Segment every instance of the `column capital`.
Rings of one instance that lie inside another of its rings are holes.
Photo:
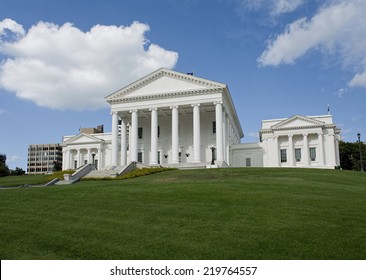
[[[218,105],[218,104],[222,105],[224,103],[221,101],[217,101],[213,102],[214,105]]]
[[[173,109],[178,109],[180,107],[178,106],[171,106],[168,108]]]
[[[288,137],[289,138],[293,138],[294,135],[293,134],[289,134]]]
[[[306,133],[301,134],[304,136],[302,137],[306,137],[310,134]]]
[[[135,109],[133,110],[129,110],[129,113],[135,113],[139,110]]]
[[[118,114],[118,112],[114,111],[112,111],[111,110],[110,115]]]
[[[198,103],[196,104],[191,104],[191,107],[200,107],[200,104]]]
[[[324,133],[322,132],[318,132],[317,135],[320,136],[324,135]]]
[[[157,111],[159,109],[155,107],[156,108],[149,108],[150,113],[152,111]]]

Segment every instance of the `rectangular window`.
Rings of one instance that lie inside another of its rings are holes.
[[[142,154],[143,156],[142,152],[138,152],[138,158],[137,159],[138,163],[142,163],[142,159],[143,158]]]
[[[317,148],[313,147],[309,149],[310,153],[310,157],[311,161],[315,161],[316,159],[316,149]]]
[[[251,165],[251,158],[246,158],[246,167],[250,167]]]
[[[296,148],[295,151],[295,156],[296,162],[300,162],[301,160],[301,149],[300,148]]]
[[[158,126],[158,139],[160,136],[160,126]]]
[[[281,149],[280,152],[281,159],[281,163],[287,162],[287,150],[285,149]]]
[[[212,133],[215,134],[216,132],[216,121],[213,121],[212,124]]]
[[[138,139],[142,139],[143,137],[143,128],[142,127],[138,127]]]

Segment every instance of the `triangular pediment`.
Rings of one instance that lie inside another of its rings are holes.
[[[296,115],[292,117],[282,121],[277,124],[272,126],[271,129],[284,129],[299,128],[308,127],[321,126],[325,125],[325,123],[311,118],[299,115]]]
[[[131,84],[106,97],[107,102],[111,102],[115,100],[149,97],[156,95],[175,94],[185,92],[205,91],[215,89],[226,88],[225,84],[220,83],[201,78],[191,75],[181,73],[171,70],[162,68]]]
[[[104,142],[103,140],[88,134],[82,133],[79,134],[67,140],[64,144],[68,145],[79,144],[94,144]]]

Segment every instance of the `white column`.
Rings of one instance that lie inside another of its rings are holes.
[[[278,136],[274,136],[274,142],[275,150],[274,148],[275,153],[275,157],[274,158],[275,162],[274,166],[277,167],[281,166],[280,165],[280,153],[278,140]]]
[[[175,107],[171,107],[172,111],[172,158],[171,163],[179,163],[179,117],[178,106],[173,106]]]
[[[91,156],[91,148],[88,148],[87,151],[87,162],[88,164],[92,163]]]
[[[99,147],[98,150],[98,170],[101,170],[102,168],[102,147]]]
[[[151,113],[151,146],[150,161],[150,165],[158,165],[158,157],[157,159],[158,153],[158,115],[157,108],[152,108],[154,109],[150,109]]]
[[[335,139],[334,134],[329,134],[329,143],[330,159],[329,166],[334,167],[336,166],[336,158],[335,143]]]
[[[336,161],[336,166],[340,166],[340,160],[339,145],[339,140],[337,134],[335,137],[335,148],[336,156],[335,163]]]
[[[112,163],[110,163],[114,166],[117,166],[118,164],[118,116],[117,112],[112,112]]]
[[[200,104],[194,104],[193,106],[192,104],[193,110],[193,153],[194,153],[193,157],[193,161],[197,163],[197,162],[201,162],[201,151],[200,126]]]
[[[289,166],[294,166],[294,154],[293,139],[293,135],[288,135],[289,145],[289,151],[288,155],[289,159]]]
[[[227,119],[226,114],[227,113],[223,112],[223,159],[228,165],[227,156]]]
[[[68,165],[68,169],[74,169],[74,162],[72,154],[72,152],[73,151],[69,150]]]
[[[70,166],[70,150],[68,149],[66,150],[65,161],[65,170],[71,169]]]
[[[309,166],[310,164],[309,148],[308,139],[308,134],[303,134],[303,138],[304,154],[304,166]]]
[[[218,102],[216,104],[215,102],[215,107],[216,127],[216,144],[217,158],[217,162],[221,163],[223,160],[223,117],[222,102]]]
[[[77,167],[78,169],[81,165],[81,157],[80,159],[81,155],[80,149],[77,149]]]
[[[131,129],[130,133],[131,133],[130,153],[130,160],[133,162],[137,162],[138,139],[138,114],[137,110],[130,111],[131,113]]]
[[[320,166],[324,166],[324,148],[323,137],[323,133],[321,132],[319,133],[318,134],[318,147],[319,159],[318,161]]]
[[[127,132],[126,121],[123,117],[122,119],[121,122],[121,166],[125,166],[127,163]]]

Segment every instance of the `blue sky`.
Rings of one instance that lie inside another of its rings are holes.
[[[28,144],[61,143],[62,136],[76,134],[80,127],[95,127],[103,123],[106,131],[110,131],[111,121],[108,107],[102,98],[159,67],[166,67],[182,72],[193,72],[197,76],[225,83],[229,86],[245,135],[243,142],[258,142],[257,133],[263,119],[291,117],[296,114],[309,115],[327,114],[328,103],[335,122],[342,130],[342,138],[346,141],[355,142],[357,131],[366,139],[365,117],[366,89],[366,0],[179,0],[144,0],[82,0],[78,1],[0,0],[0,152],[7,154],[9,167],[26,169]]]

